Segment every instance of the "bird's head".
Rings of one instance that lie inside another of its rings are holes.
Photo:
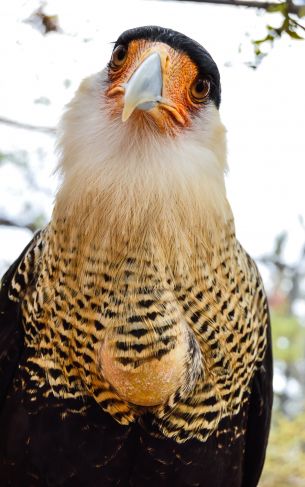
[[[136,124],[145,126],[167,135],[175,135],[185,128],[192,126],[192,121],[203,113],[207,105],[212,104],[218,109],[220,101],[220,78],[216,64],[206,50],[197,43],[182,34],[167,29],[156,27],[144,27],[124,32],[117,40],[108,66],[107,77],[107,86],[105,94],[110,114],[120,117],[124,123],[129,120]]]

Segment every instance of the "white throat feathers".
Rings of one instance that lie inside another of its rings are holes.
[[[68,233],[78,226],[81,234],[80,242],[93,241],[100,245],[104,243],[107,247],[138,248],[148,245],[164,254],[167,260],[174,253],[191,255],[197,245],[209,246],[217,244],[218,237],[232,219],[231,210],[226,198],[224,175],[226,168],[226,144],[225,129],[220,120],[219,113],[213,104],[206,105],[194,119],[191,127],[182,129],[176,136],[167,136],[156,131],[153,126],[146,129],[139,128],[130,120],[124,124],[119,117],[113,115],[105,97],[106,75],[104,71],[83,81],[75,97],[68,106],[62,121],[59,148],[61,157],[59,168],[63,175],[63,182],[57,196],[53,219],[64,218]]]

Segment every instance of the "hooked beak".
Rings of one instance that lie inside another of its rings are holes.
[[[131,115],[136,108],[142,110],[149,110],[162,100],[162,92],[163,82],[161,60],[160,56],[158,52],[154,52],[148,56],[132,75],[128,82],[124,86],[125,91],[124,100],[124,106],[122,114],[122,121],[125,122]]]

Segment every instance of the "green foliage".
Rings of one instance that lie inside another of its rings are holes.
[[[272,335],[274,356],[275,360],[285,361],[287,363],[293,363],[303,358],[305,351],[305,328],[295,316],[289,315],[283,315],[276,313],[272,313],[271,319],[272,325]]]
[[[34,232],[40,229],[46,225],[46,216],[42,213],[36,216],[36,217],[29,227]]]
[[[267,454],[266,461],[261,481],[259,487],[300,487],[305,485],[305,413],[301,414],[292,420],[286,418],[279,413],[274,415],[272,427]]]
[[[21,151],[2,153],[4,152],[0,152],[0,166],[8,162],[10,162],[21,168],[28,168],[29,164],[28,155],[26,151],[20,150]]]
[[[288,35],[291,38],[297,40],[302,40],[305,38],[300,34],[305,31],[305,27],[296,20],[295,17],[300,18],[305,17],[305,7],[300,8],[296,14],[291,13],[289,10],[290,3],[289,1],[285,1],[275,5],[271,5],[267,8],[267,12],[272,13],[280,14],[282,17],[282,21],[280,25],[276,27],[272,25],[267,25],[266,27],[267,31],[266,35],[262,39],[254,40],[253,42],[255,54],[258,62],[267,54],[262,52],[261,48],[265,43],[269,43],[272,45],[275,40],[279,38],[284,34]]]
[[[265,257],[264,263],[270,267],[273,284],[270,290],[270,304],[274,306],[271,312],[273,350],[276,367],[275,371],[281,375],[287,386],[289,379],[297,382],[299,391],[297,401],[295,396],[290,396],[291,392],[288,387],[280,391],[274,402],[272,426],[264,471],[259,487],[292,487],[305,486],[305,418],[304,401],[305,383],[304,379],[305,353],[305,324],[300,317],[293,315],[295,301],[304,299],[303,285],[305,277],[304,271],[305,247],[301,254],[294,264],[287,264],[284,255],[285,247],[288,237],[288,233],[284,232],[276,237],[272,254]],[[301,225],[304,229],[304,222],[300,220]]]

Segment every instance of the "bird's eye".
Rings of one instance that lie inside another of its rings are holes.
[[[121,67],[124,63],[126,61],[127,55],[127,49],[125,46],[121,45],[119,45],[113,52],[111,60],[111,65],[116,68]]]
[[[198,103],[203,101],[208,95],[210,90],[210,83],[207,79],[197,78],[192,84],[190,90],[191,97],[194,101]]]

